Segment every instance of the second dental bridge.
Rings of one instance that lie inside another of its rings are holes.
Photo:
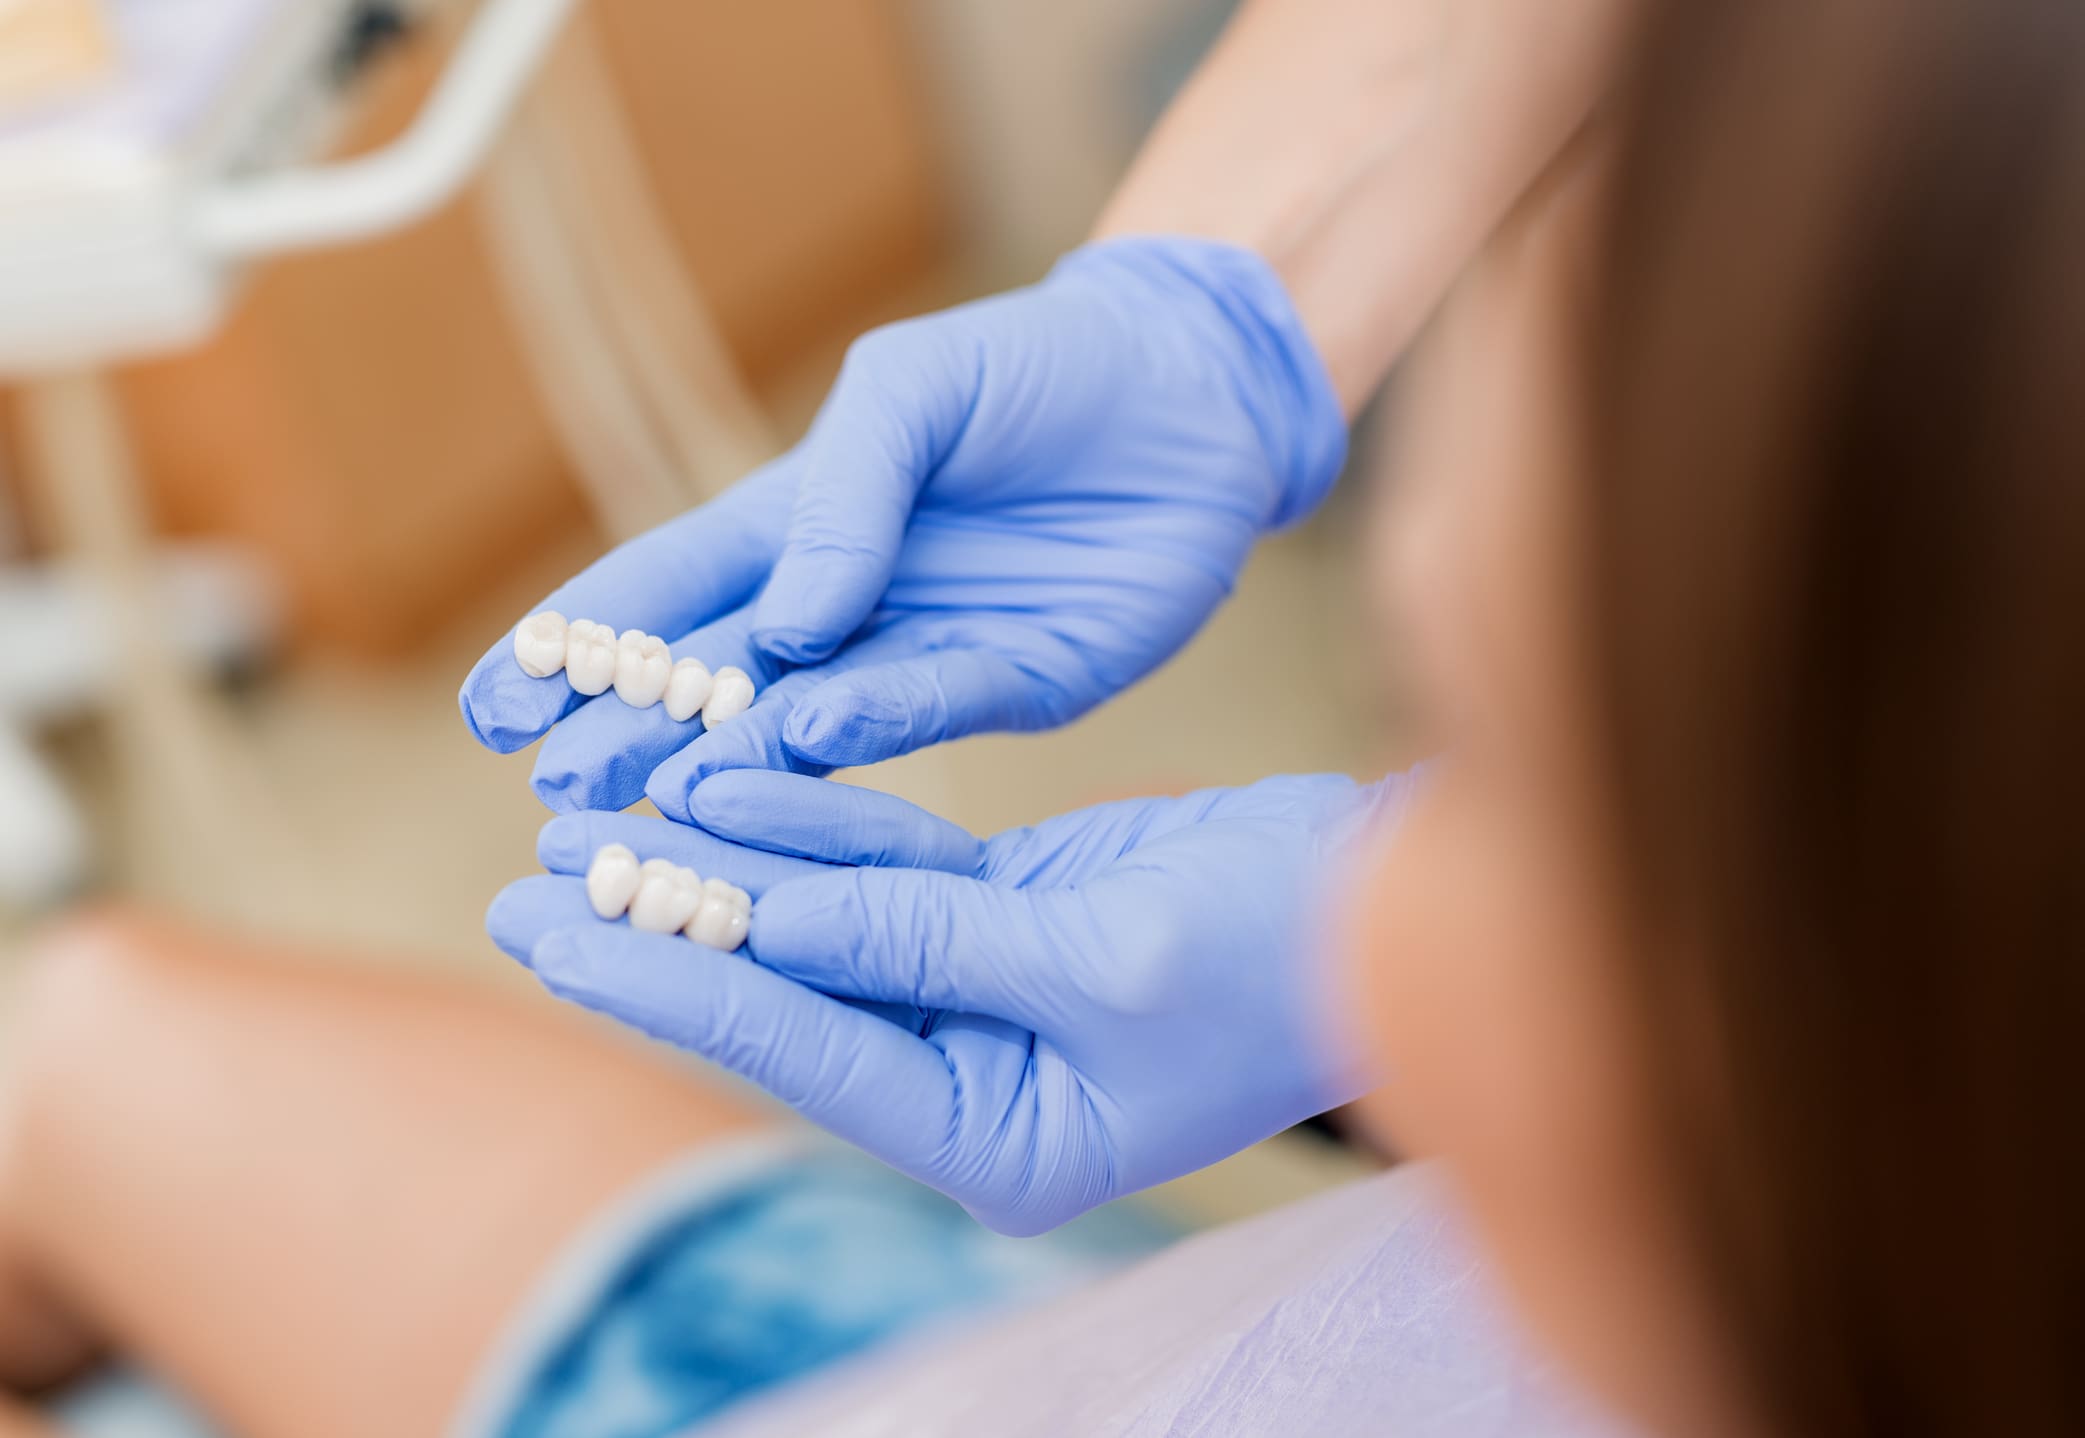
[[[638,709],[663,704],[670,718],[685,723],[700,713],[710,729],[746,711],[756,694],[749,674],[734,666],[723,666],[713,673],[700,660],[690,657],[674,662],[665,640],[632,628],[619,635],[608,626],[585,619],[569,620],[550,610],[525,619],[514,634],[516,660],[529,677],[546,678],[562,671],[575,692],[591,697],[613,689],[623,702]]]
[[[728,952],[738,949],[748,934],[752,904],[747,892],[719,878],[703,879],[692,870],[657,857],[640,861],[634,851],[622,844],[608,844],[597,851],[584,878],[588,901],[598,917],[612,922],[627,915],[632,928],[656,934],[684,934],[695,942]]]

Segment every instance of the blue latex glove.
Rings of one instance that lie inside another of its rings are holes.
[[[1008,1233],[1038,1233],[1115,1197],[1188,1172],[1357,1095],[1366,1085],[1359,1049],[1336,1024],[1317,934],[1327,880],[1352,836],[1406,791],[1401,779],[1366,788],[1336,775],[1275,779],[1244,789],[1103,805],[984,841],[889,796],[780,772],[742,771],[712,777],[694,796],[706,846],[734,837],[800,855],[710,853],[720,873],[758,889],[747,956],[690,955],[688,942],[592,920],[576,878],[525,880],[493,906],[492,932],[555,992],[741,1073],[832,1131],[961,1202],[984,1223]],[[925,1011],[916,1029],[846,1005],[832,994]],[[559,840],[543,853],[554,871],[580,873],[585,853]],[[812,860],[925,866],[833,868]]]
[[[1257,536],[1308,512],[1330,488],[1345,453],[1345,428],[1334,392],[1275,275],[1250,251],[1206,241],[1135,237],[1092,245],[1067,256],[1041,285],[876,331],[859,341],[807,439],[748,486],[615,552],[540,606],[665,636],[678,654],[744,666],[764,688],[753,709],[713,735],[612,698],[580,702],[561,678],[527,679],[502,639],[470,675],[462,703],[475,732],[495,749],[520,748],[563,719],[539,755],[534,784],[554,809],[619,809],[646,793],[668,817],[686,820],[691,788],[722,768],[761,767],[808,773],[877,761],[967,733],[1060,725],[1116,693],[1174,653],[1224,599]]]

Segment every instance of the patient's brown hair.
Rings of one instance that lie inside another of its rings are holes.
[[[1787,1433],[2085,1433],[2085,534],[2085,3],[2062,0],[1681,0],[1655,7],[1621,111],[1621,152],[1583,358],[1593,657],[1638,945],[1630,957],[1676,1185],[1766,1422]]]

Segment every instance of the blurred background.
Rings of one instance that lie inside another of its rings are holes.
[[[454,59],[475,7],[245,0],[0,0],[0,313],[0,459],[0,1045],[22,936],[68,904],[113,899],[497,985],[528,982],[483,937],[485,903],[531,868],[542,811],[527,786],[530,757],[485,754],[458,721],[455,692],[468,666],[548,589],[614,541],[712,493],[802,432],[852,338],[869,326],[1031,280],[1081,237],[1142,135],[1225,20],[1227,0],[979,6],[960,0],[592,0],[570,18],[461,192],[426,217],[329,244],[206,264],[162,295],[143,205],[329,158],[377,154],[405,134]],[[1365,485],[1350,483],[1325,514],[1263,548],[1234,601],[1187,653],[1130,696],[1053,736],[979,738],[848,777],[895,790],[983,833],[1101,799],[1333,768],[1370,776],[1411,760],[1399,697],[1376,676],[1354,523]],[[1345,1161],[1311,1153],[1221,1175],[1194,1199],[1211,1215],[1248,1210],[1321,1180]]]

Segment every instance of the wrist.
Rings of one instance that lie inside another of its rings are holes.
[[[1139,235],[1097,240],[1067,254],[1053,272],[1052,279],[1094,277],[1113,283],[1128,281],[1157,296],[1167,308],[1201,331],[1210,350],[1221,352],[1233,367],[1233,395],[1247,410],[1277,481],[1277,492],[1261,527],[1274,530],[1302,519],[1320,503],[1335,482],[1346,457],[1348,434],[1340,398],[1323,360],[1277,272],[1258,253],[1233,243],[1192,237]]]

